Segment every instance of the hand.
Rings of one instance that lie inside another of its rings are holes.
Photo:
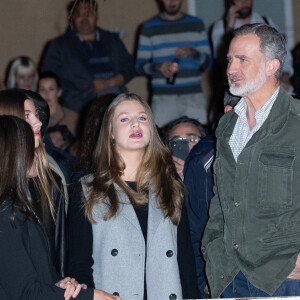
[[[55,285],[63,289],[65,289],[65,293],[64,294],[65,300],[69,300],[71,297],[76,298],[78,295],[81,289],[81,288],[86,289],[87,289],[87,286],[84,284],[80,284],[73,278],[67,277],[62,280],[56,283]]]
[[[196,50],[190,47],[186,46],[182,46],[178,48],[177,48],[175,52],[175,56],[177,57],[184,58],[191,56],[192,57],[196,56],[197,52]]]
[[[96,93],[101,92],[113,87],[122,86],[125,82],[124,76],[120,73],[119,73],[114,76],[108,79],[97,79],[93,80],[93,84],[94,90]]]
[[[95,79],[94,81],[93,79],[93,84],[94,90],[96,93],[104,91],[110,88],[110,84],[109,79]]]
[[[183,179],[183,172],[185,161],[177,157],[173,156],[172,155],[173,161],[174,162],[177,172],[181,179]]]
[[[204,293],[207,295],[209,295],[210,294],[208,285],[206,285],[204,289]]]
[[[296,266],[295,267],[289,275],[288,278],[293,279],[300,279],[300,254],[298,254],[296,262]]]
[[[103,291],[99,290],[94,290],[94,300],[123,300],[120,297],[112,295]]]
[[[164,77],[168,78],[172,76],[173,75],[172,68],[172,62],[163,62],[165,63],[157,64],[155,65],[155,69],[163,74]]]
[[[232,110],[232,106],[228,105],[226,105],[224,109],[224,113],[227,113],[228,111]]]
[[[58,148],[61,148],[64,144],[65,142],[62,135],[60,131],[56,131],[54,132],[50,132],[49,135],[54,146]]]
[[[233,4],[229,9],[227,13],[227,22],[226,31],[231,30],[234,28],[235,22],[236,20],[239,16],[238,12],[238,8],[237,6]]]

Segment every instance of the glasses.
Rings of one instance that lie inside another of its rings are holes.
[[[196,135],[187,135],[184,137],[174,137],[170,140],[170,144],[174,139],[179,140],[187,140],[188,142],[189,143],[194,145],[198,143],[200,141],[201,137]]]

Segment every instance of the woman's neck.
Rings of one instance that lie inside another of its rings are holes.
[[[141,163],[144,153],[145,152],[137,152],[133,151],[129,153],[128,153],[125,155],[121,155],[125,163],[125,167],[124,172],[122,178],[125,181],[137,181],[137,172]]]
[[[49,106],[50,110],[50,115],[52,116],[58,113],[62,113],[62,108],[59,103],[54,103],[56,104],[51,104],[53,105]]]

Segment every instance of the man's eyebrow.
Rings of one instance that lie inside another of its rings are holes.
[[[236,58],[243,59],[250,59],[248,56],[244,55],[235,55]]]

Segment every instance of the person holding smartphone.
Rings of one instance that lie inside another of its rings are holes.
[[[165,134],[164,135],[165,144],[169,147],[172,153],[173,161],[175,165],[177,172],[181,179],[183,179],[183,172],[185,160],[192,149],[200,140],[202,138],[207,134],[202,124],[195,119],[184,116],[174,120],[166,125],[163,130]]]

